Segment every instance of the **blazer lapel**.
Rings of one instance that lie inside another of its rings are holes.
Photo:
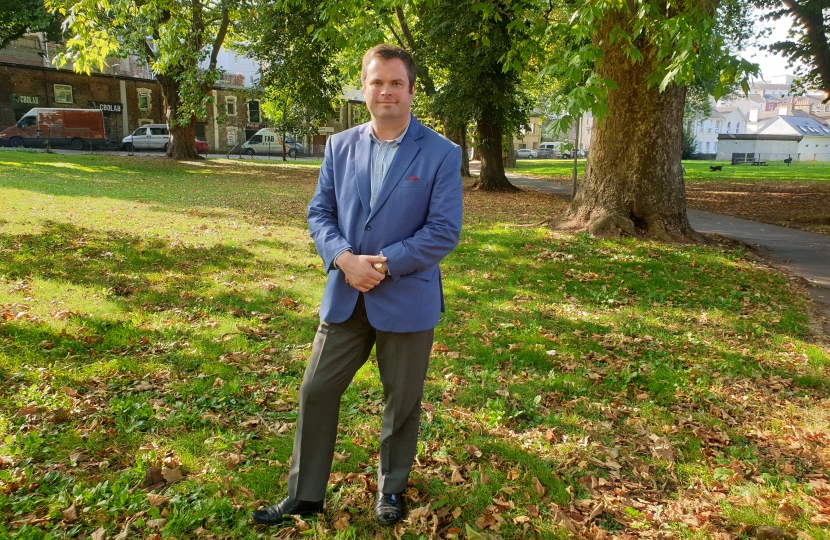
[[[401,143],[396,153],[371,212],[370,217],[374,216],[387,199],[399,182],[413,160],[420,150],[420,144],[416,141],[421,138],[421,124],[412,116],[409,128]]]
[[[371,175],[370,171],[371,157],[371,141],[370,136],[371,124],[365,124],[360,138],[357,143],[355,151],[355,169],[354,179],[360,199],[366,213],[368,214],[370,209],[371,187]]]

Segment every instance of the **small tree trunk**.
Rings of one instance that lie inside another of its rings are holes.
[[[166,103],[167,121],[170,133],[170,142],[167,150],[166,157],[178,160],[194,160],[203,159],[195,145],[196,135],[195,125],[196,118],[191,116],[185,126],[176,121],[179,117],[179,84],[174,77],[161,75],[155,76],[162,88],[162,92]]]
[[[467,126],[464,124],[457,128],[451,128],[445,127],[451,125],[448,118],[444,120],[445,130],[445,135],[453,142],[457,144],[461,147],[462,155],[461,173],[462,177],[471,177],[469,166],[469,155],[467,141]]]
[[[512,149],[513,144],[512,137],[505,134],[503,144],[503,162],[505,168],[517,168],[516,158],[515,154]]]
[[[687,219],[685,187],[681,169],[681,157],[683,144],[682,121],[686,92],[686,87],[669,86],[663,93],[646,82],[655,60],[654,47],[643,45],[644,59],[634,64],[624,55],[622,47],[608,44],[604,48],[604,54],[598,75],[616,82],[619,88],[608,91],[609,115],[594,130],[589,164],[582,184],[570,207],[565,228],[586,230],[599,236],[642,235],[666,241],[702,241],[701,237],[693,230]]]
[[[513,191],[518,190],[508,180],[505,174],[502,156],[502,128],[497,124],[480,121],[478,123],[478,136],[479,144],[478,148],[481,154],[481,163],[479,179],[476,188],[485,191]]]

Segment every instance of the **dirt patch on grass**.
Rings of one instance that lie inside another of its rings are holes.
[[[686,186],[688,206],[694,209],[824,234],[830,234],[830,186],[817,184],[745,183],[732,182],[720,183],[710,183],[694,183]]]

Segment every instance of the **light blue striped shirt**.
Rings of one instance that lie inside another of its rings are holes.
[[[381,142],[375,137],[374,133],[370,131],[370,136],[372,143],[371,162],[370,167],[371,173],[371,191],[370,208],[373,208],[374,205],[395,155],[402,141],[408,130],[409,123],[403,133],[395,139]]]

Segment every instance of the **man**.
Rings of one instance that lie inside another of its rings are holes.
[[[399,47],[380,45],[369,50],[363,58],[361,78],[363,95],[372,121],[333,136],[327,145],[316,192],[309,206],[308,221],[311,236],[329,274],[320,309],[321,320],[301,388],[298,418],[288,482],[288,496],[280,502],[251,514],[256,523],[278,525],[291,515],[307,516],[321,512],[333,456],[341,395],[375,346],[386,401],[381,430],[375,518],[381,524],[397,523],[406,515],[402,497],[416,452],[423,387],[436,324],[444,307],[439,262],[457,246],[462,222],[461,148],[419,123],[409,111],[414,92],[415,68],[411,55]]]

